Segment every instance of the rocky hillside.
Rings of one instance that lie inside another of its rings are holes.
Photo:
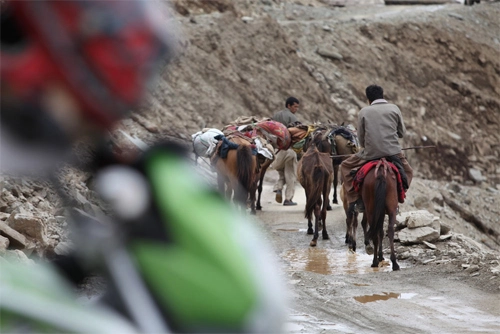
[[[179,46],[179,58],[164,74],[165,81],[157,89],[144,117],[157,125],[159,133],[179,133],[187,136],[203,127],[220,127],[241,115],[268,116],[282,107],[285,98],[291,94],[301,99],[300,119],[305,122],[321,121],[354,122],[359,109],[366,105],[364,89],[368,84],[377,83],[385,88],[387,98],[401,107],[408,129],[404,145],[437,145],[437,150],[407,151],[411,162],[420,177],[471,183],[484,181],[493,187],[500,183],[500,131],[500,57],[499,24],[500,3],[487,3],[470,7],[452,4],[441,6],[387,6],[379,5],[335,7],[319,1],[222,1],[175,1],[183,33]]]

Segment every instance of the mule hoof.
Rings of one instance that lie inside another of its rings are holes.
[[[310,243],[311,248],[312,247],[315,247],[317,244],[316,240],[312,240]]]
[[[262,210],[262,207],[261,206],[257,206],[256,209],[257,210]]]
[[[332,206],[330,205],[327,206],[327,211],[331,211],[332,210]]]
[[[372,246],[371,245],[367,245],[366,247],[365,245],[365,250],[368,255],[372,255],[374,254],[374,250]]]
[[[335,199],[331,202],[334,204],[338,204],[338,200]]]
[[[400,270],[400,266],[396,263],[392,265],[394,266],[392,267],[393,271],[397,271]]]
[[[307,232],[308,235],[313,235],[314,233],[315,232],[311,229],[308,229]]]
[[[372,263],[371,267],[374,268],[378,268],[378,262],[377,264],[373,263]]]
[[[324,240],[328,240],[329,239],[329,235],[327,234],[323,234],[323,236],[322,236]]]

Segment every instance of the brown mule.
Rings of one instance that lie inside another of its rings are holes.
[[[328,197],[331,189],[333,170],[329,153],[323,153],[319,152],[314,143],[307,151],[298,163],[297,172],[298,180],[305,190],[306,196],[305,216],[308,220],[308,229],[307,234],[314,234],[313,238],[309,245],[315,247],[319,234],[318,232],[320,224],[323,224],[322,233],[323,239],[329,239],[326,227],[326,218],[328,202]],[[312,215],[314,211],[315,225],[314,232],[312,229]]]
[[[335,124],[328,124],[326,125],[320,125],[308,139],[304,145],[303,149],[306,153],[308,147],[314,142],[320,152],[328,153],[331,155],[347,155],[355,153],[359,150],[359,146],[357,144],[357,136],[353,131],[344,126],[340,126]],[[332,204],[338,204],[337,193],[337,187],[339,180],[339,167],[342,161],[348,157],[337,157],[339,158],[332,157],[331,161],[333,169],[333,189]],[[344,137],[339,133],[347,131],[353,135],[354,143]],[[331,210],[331,206],[328,204],[328,210]]]
[[[215,159],[215,165],[217,172],[217,180],[219,191],[224,194],[228,200],[233,200],[240,205],[241,209],[245,210],[247,207],[247,200],[250,199],[250,207],[252,215],[256,213],[255,206],[255,198],[257,174],[257,169],[258,165],[256,156],[252,154],[252,147],[251,143],[244,139],[237,137],[227,137],[230,141],[239,145],[237,149],[232,149],[228,151],[227,158],[219,158]],[[214,161],[214,156],[211,160]]]
[[[345,242],[348,246],[351,251],[356,252],[356,238],[358,223],[358,217],[359,213],[354,210],[349,210],[349,204],[347,198],[347,192],[344,186],[344,183],[342,183],[339,195],[342,202],[343,206],[346,216],[346,229]],[[369,242],[367,235],[367,220],[365,215],[363,215],[361,223],[363,231],[364,237],[365,250],[368,255],[373,255],[373,248]]]
[[[392,270],[399,270],[400,266],[397,262],[394,246],[394,233],[398,204],[397,176],[388,162],[382,158],[378,162],[375,168],[372,168],[366,175],[363,181],[360,191],[365,207],[364,219],[366,218],[369,229],[366,233],[365,240],[365,245],[367,240],[372,240],[375,251],[371,267],[378,267],[380,261],[384,260],[382,248],[382,243],[384,235],[384,220],[386,213],[389,218],[388,230],[387,232],[390,244]],[[351,232],[349,238],[354,237]]]

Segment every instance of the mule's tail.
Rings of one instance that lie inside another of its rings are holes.
[[[237,166],[238,168],[237,177],[239,184],[239,186],[235,194],[237,200],[244,204],[245,204],[254,179],[254,172],[253,157],[252,152],[250,146],[243,145],[239,145],[237,149]]]
[[[386,198],[387,190],[387,185],[386,180],[383,174],[379,173],[376,177],[375,190],[375,198],[373,214],[372,224],[369,228],[368,233],[368,237],[372,240],[379,235],[380,232],[383,227],[385,215]]]
[[[310,220],[314,211],[315,206],[321,198],[323,190],[323,186],[328,179],[328,172],[322,167],[318,165],[314,167],[313,175],[308,177],[306,176],[309,183],[306,190],[308,192],[306,205],[305,212],[305,217]]]

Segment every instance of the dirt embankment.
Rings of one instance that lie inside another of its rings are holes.
[[[479,182],[472,169],[479,171],[488,184],[494,187],[500,183],[500,135],[498,130],[500,123],[500,42],[498,38],[500,3],[488,3],[469,7],[456,4],[441,6],[390,6],[376,5],[335,7],[316,1],[290,3],[277,1],[175,1],[183,33],[179,46],[179,58],[164,75],[165,80],[156,90],[144,118],[158,125],[160,134],[180,133],[184,138],[204,127],[219,127],[242,115],[268,116],[282,107],[285,98],[292,94],[300,98],[302,107],[298,115],[303,122],[355,122],[357,111],[365,105],[364,88],[373,82],[383,86],[390,101],[399,105],[404,115],[408,131],[403,145],[438,145],[436,150],[407,151],[418,176],[432,179]],[[146,131],[142,136],[152,136]]]

